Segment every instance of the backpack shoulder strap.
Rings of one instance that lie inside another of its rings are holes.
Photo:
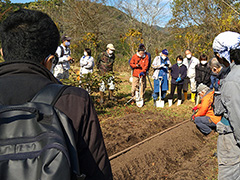
[[[31,102],[35,102],[48,104],[54,106],[59,97],[60,97],[62,93],[68,86],[60,84],[49,84],[43,88],[35,95],[31,101]]]
[[[63,57],[64,53],[64,50],[62,46],[61,45],[59,46],[61,49],[61,53],[60,57]]]

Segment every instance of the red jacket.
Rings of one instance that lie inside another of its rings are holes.
[[[199,109],[195,116],[195,117],[200,116],[207,116],[211,119],[213,123],[217,124],[221,119],[221,117],[219,116],[215,116],[214,113],[212,106],[211,106],[213,102],[214,91],[212,91],[210,92],[203,97],[200,104],[198,105],[197,106],[198,110]]]
[[[139,77],[139,74],[142,72],[144,72],[145,75],[148,67],[149,62],[148,59],[148,55],[146,55],[146,53],[144,58],[137,56],[137,54],[134,54],[132,58],[131,57],[130,65],[133,69],[133,76],[135,77]],[[137,64],[141,66],[137,67]]]

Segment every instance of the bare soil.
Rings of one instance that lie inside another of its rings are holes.
[[[115,158],[111,160],[112,170],[114,175],[114,179],[119,180],[130,180],[134,179],[139,180],[147,179],[172,180],[191,180],[195,179],[199,180],[206,179],[216,179],[217,175],[217,158],[213,155],[216,150],[217,134],[215,133],[205,136],[199,132],[194,123],[189,120],[188,122],[150,140]],[[126,108],[126,113],[123,117],[114,118],[110,117],[101,122],[103,134],[108,153],[110,157],[115,154],[149,137],[177,124],[186,120],[180,117],[164,116],[159,110],[152,114],[152,111],[145,111],[144,114],[137,112],[131,106]]]

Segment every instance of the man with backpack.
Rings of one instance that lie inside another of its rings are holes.
[[[80,171],[80,179],[91,180],[112,180],[112,173],[97,115],[90,97],[86,91],[80,88],[61,85],[49,70],[53,67],[53,63],[57,63],[55,54],[59,41],[59,32],[55,24],[48,15],[39,11],[20,9],[8,17],[2,22],[0,31],[2,47],[2,54],[5,61],[0,64],[0,138],[0,147],[6,151],[1,151],[0,158],[0,180],[18,179],[22,180],[33,179],[42,179],[46,180],[61,179],[73,179],[71,174],[75,174],[74,170]],[[74,138],[72,140],[68,135],[72,134]],[[49,106],[49,99],[54,99]],[[61,91],[55,93],[59,86]],[[73,173],[69,173],[69,169],[73,170]],[[77,153],[72,154],[76,148]],[[57,167],[69,167],[71,168],[59,168]],[[54,157],[53,152],[57,152]],[[80,167],[77,169],[73,169],[75,167]],[[13,127],[9,127],[12,123]]]
[[[59,45],[56,52],[57,56],[58,54],[59,60],[57,64],[54,68],[53,72],[55,77],[60,80],[63,79],[68,79],[69,77],[70,62],[74,61],[73,60],[73,58],[71,56],[70,43],[71,38],[69,36],[63,35],[61,38],[61,42],[62,42],[60,46]]]

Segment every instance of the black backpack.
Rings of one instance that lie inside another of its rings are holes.
[[[69,118],[53,106],[61,95],[62,93],[68,86],[57,84],[50,84],[43,88],[31,101],[21,105],[0,106],[0,180],[57,180],[84,179],[85,175],[80,176],[77,152],[71,124],[69,122]]]

